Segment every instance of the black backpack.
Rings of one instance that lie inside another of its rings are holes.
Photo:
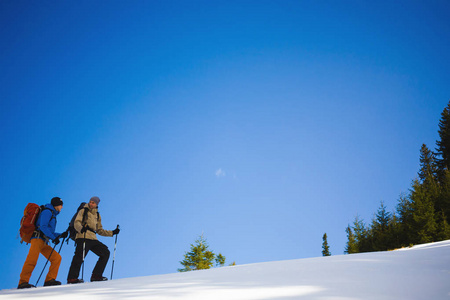
[[[69,238],[75,241],[75,239],[77,232],[74,227],[74,222],[76,218],[79,211],[84,208],[85,211],[84,212],[82,222],[83,223],[85,222],[87,218],[87,214],[89,210],[87,207],[83,207],[86,205],[86,202],[82,202],[78,208],[76,212],[73,216],[69,224],[69,229],[68,227],[69,234]]]
[[[77,216],[77,215],[81,209],[85,209],[84,210],[82,221],[83,226],[86,221],[88,216],[87,215],[89,208],[83,206],[87,205],[86,204],[86,202],[82,202],[79,206],[76,212],[73,216],[69,224],[69,229],[68,227],[69,234],[69,238],[75,241],[75,240],[77,233],[77,232],[74,227],[74,223]],[[99,213],[97,210],[97,218],[99,218]]]

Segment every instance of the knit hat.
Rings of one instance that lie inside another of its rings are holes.
[[[63,202],[60,197],[54,197],[51,199],[51,203],[54,207],[58,206],[63,205]]]
[[[95,196],[91,198],[90,201],[92,201],[96,203],[98,205],[100,201],[99,197]]]

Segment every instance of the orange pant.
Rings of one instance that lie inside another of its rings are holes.
[[[34,269],[37,263],[38,258],[40,253],[49,260],[51,264],[47,275],[45,281],[56,279],[61,261],[61,255],[56,251],[51,252],[53,248],[46,244],[42,239],[37,238],[31,240],[30,244],[31,244],[25,263],[24,263],[20,277],[19,285],[25,282],[28,283]]]

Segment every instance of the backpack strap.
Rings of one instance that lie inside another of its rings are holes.
[[[49,221],[51,221],[51,220],[56,218],[54,212],[48,208],[43,205],[42,206],[41,204],[40,209],[38,220],[40,216],[44,210],[50,210],[50,211],[52,215]],[[40,225],[35,227],[37,228],[37,230],[39,229]],[[36,221],[37,223],[37,220]]]
[[[40,206],[41,209],[39,213],[40,214],[45,210],[50,210],[52,215],[50,219],[51,220],[56,218],[54,211],[50,209],[43,205]]]
[[[85,207],[84,206],[84,211],[82,221],[82,226],[84,226],[86,224],[88,217],[89,208]],[[99,219],[99,215],[100,217],[98,210],[97,212],[97,219]],[[91,229],[88,229],[91,231],[96,234],[96,231],[95,231]]]
[[[86,222],[87,221],[89,208],[85,207],[84,206],[84,211],[83,215],[82,222],[83,227]]]
[[[49,238],[40,230],[40,223],[37,227],[36,225],[36,230],[34,231],[32,236],[38,238],[42,239],[46,242],[48,242]],[[54,212],[48,208],[43,205],[41,205],[40,207],[41,211],[40,209],[39,216],[45,210],[50,210],[50,211],[52,215],[49,221],[53,220],[51,219],[56,219]]]

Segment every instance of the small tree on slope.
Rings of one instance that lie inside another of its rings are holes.
[[[327,235],[328,234],[324,233],[323,238],[322,251],[322,255],[325,256],[331,256],[330,250],[329,247],[327,240]]]
[[[196,270],[208,269],[213,266],[213,261],[215,260],[217,266],[223,266],[225,263],[225,256],[219,253],[217,256],[211,251],[209,250],[209,246],[205,238],[201,235],[195,242],[195,244],[191,244],[191,248],[189,252],[186,252],[184,256],[184,260],[179,262],[185,267],[177,270],[180,272],[184,272]]]

